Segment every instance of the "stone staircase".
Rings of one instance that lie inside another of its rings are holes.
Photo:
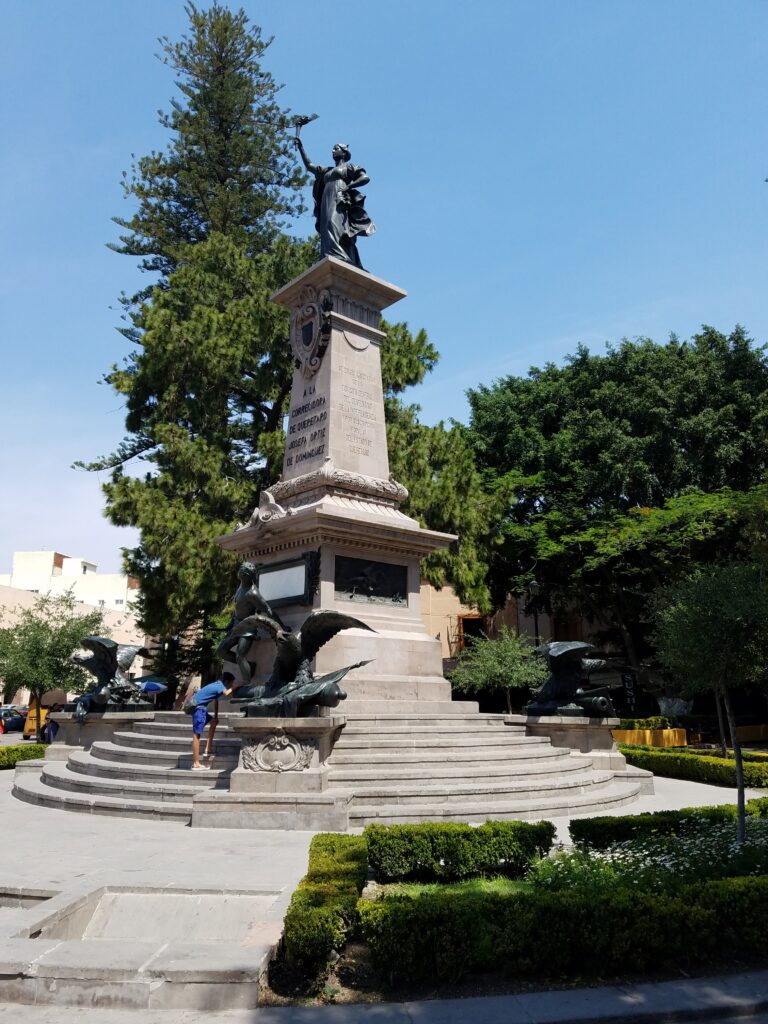
[[[479,714],[472,702],[439,702],[427,713],[415,702],[402,703],[398,713],[387,713],[393,702],[375,701],[349,707],[345,726],[328,763],[330,789],[350,793],[350,828],[360,828],[371,822],[386,824],[431,820],[480,822],[490,818],[539,818],[594,813],[635,800],[642,785],[637,779],[616,778],[613,771],[593,769],[591,757],[552,746],[547,738],[525,736],[525,727],[500,715]],[[111,741],[94,741],[89,750],[73,750],[66,761],[23,762],[17,767],[13,795],[32,803],[89,813],[190,822],[194,794],[215,789],[228,790],[230,773],[236,765],[240,744],[228,724],[240,715],[221,714],[210,772],[191,772],[190,719],[180,712],[159,712],[154,721],[134,722],[130,730],[115,732]]]
[[[13,790],[15,796],[30,803],[89,813],[171,820],[188,824],[192,811],[192,798],[196,793],[212,789],[229,789],[229,774],[236,767],[240,744],[232,735],[227,720],[239,715],[221,715],[214,741],[214,754],[209,771],[191,772],[191,725],[189,716],[180,712],[158,712],[154,721],[134,723],[131,730],[115,732],[112,741],[94,741],[89,750],[76,750],[64,761],[21,762],[17,767]]]
[[[612,771],[595,771],[589,755],[576,755],[551,745],[549,739],[526,736],[524,725],[510,724],[504,715],[454,713],[435,718],[415,715],[374,713],[350,716],[330,758],[330,787],[353,792],[349,809],[350,827],[357,828],[373,822],[388,824],[424,821],[458,821],[481,822],[489,818],[508,819],[552,817],[591,813],[632,801],[640,794],[640,781],[616,780]]]

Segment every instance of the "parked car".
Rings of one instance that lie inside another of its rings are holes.
[[[25,721],[25,715],[13,708],[2,708],[0,711],[0,733],[6,733],[14,731],[23,732]]]

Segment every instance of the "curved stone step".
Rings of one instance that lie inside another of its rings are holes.
[[[180,710],[178,711],[161,711],[155,712],[154,721],[158,723],[171,722],[183,723],[184,722],[189,722],[191,716]],[[240,705],[236,706],[230,705],[228,701],[220,701],[219,706],[219,717],[221,722],[228,720],[241,718],[242,714],[240,709]]]
[[[182,768],[168,768],[147,764],[115,762],[91,756],[90,751],[74,751],[65,763],[71,772],[83,775],[140,782],[150,785],[169,783],[186,786],[199,787],[205,783],[207,788],[225,788],[233,768],[216,768],[216,761],[210,762],[213,766],[204,774],[191,771],[191,757],[189,766]]]
[[[524,778],[548,779],[553,780],[566,777],[571,773],[583,773],[591,768],[591,759],[572,757],[566,753],[559,759],[551,759],[538,763],[523,762],[517,765],[465,765],[430,765],[427,774],[421,766],[381,766],[377,769],[354,767],[332,767],[328,777],[329,783],[351,789],[374,787],[391,783],[417,784],[421,786],[440,780],[454,779],[466,782],[520,780]]]
[[[506,715],[474,715],[458,714],[433,717],[421,715],[383,714],[372,716],[347,716],[345,707],[341,704],[336,711],[348,718],[345,731],[356,732],[362,730],[388,730],[394,728],[453,729],[465,729],[482,730],[490,728],[504,728],[513,733],[525,734],[525,728],[517,725],[511,726],[505,723]]]
[[[191,748],[191,729],[187,735],[165,736],[159,736],[133,732],[114,732],[112,741],[117,745],[125,747],[147,749],[162,749],[170,751],[189,752]],[[213,742],[213,753],[224,756],[237,757],[241,745],[239,739],[219,739],[218,729]]]
[[[460,700],[438,700],[430,701],[393,698],[389,699],[373,699],[355,698],[353,693],[339,705],[338,711],[349,718],[368,717],[380,714],[387,715],[392,714],[395,707],[400,714],[412,714],[419,717],[434,717],[442,715],[479,715],[479,706],[476,701]]]
[[[426,806],[410,805],[367,805],[361,802],[350,806],[350,828],[359,829],[368,824],[411,824],[426,821],[453,821],[477,824],[490,820],[535,820],[597,814],[608,808],[621,806],[636,800],[639,794],[639,784],[614,784],[597,792],[541,797],[532,800],[508,799],[482,800],[461,805]]]
[[[372,786],[353,796],[351,808],[360,803],[371,806],[379,805],[420,806],[427,809],[444,804],[459,805],[463,803],[481,801],[493,802],[495,798],[524,800],[538,798],[549,799],[565,794],[596,793],[600,790],[614,784],[613,772],[586,772],[581,771],[572,775],[564,774],[548,779],[526,778],[518,780],[510,779],[499,782],[465,782],[448,785],[434,784],[430,781],[392,785]]]
[[[429,770],[433,764],[456,764],[495,763],[501,765],[512,765],[521,761],[529,760],[537,762],[569,756],[569,751],[562,748],[555,748],[547,744],[533,747],[513,746],[470,747],[449,750],[438,747],[426,749],[398,748],[394,756],[391,749],[382,751],[364,747],[345,750],[337,744],[328,763],[330,767],[360,765],[425,764],[425,770]]]
[[[185,716],[185,722],[135,722],[132,729],[133,734],[150,735],[158,737],[192,737],[191,716]],[[216,731],[217,736],[222,734],[229,739],[235,739],[236,735],[232,729],[231,724],[225,723],[220,719]]]
[[[518,736],[489,730],[488,733],[467,735],[466,731],[460,730],[453,734],[442,733],[437,730],[413,733],[406,730],[398,734],[374,733],[348,733],[344,730],[333,751],[341,749],[346,750],[357,748],[390,749],[422,748],[459,749],[465,748],[484,749],[490,746],[514,746],[530,748],[549,744],[548,738]]]
[[[157,748],[147,749],[136,747],[126,747],[107,741],[94,741],[90,748],[92,756],[103,760],[128,764],[143,764],[169,768],[188,768],[192,761],[191,749],[187,754],[180,751],[170,751]],[[218,758],[214,762],[215,767],[222,768],[235,768],[237,759]]]
[[[468,720],[459,724],[446,720],[439,722],[420,721],[415,724],[404,722],[380,722],[375,725],[375,735],[389,737],[438,735],[450,737],[479,734],[484,737],[497,734],[512,738],[542,739],[546,737],[526,737],[524,728],[517,726],[507,726],[500,720]],[[348,721],[342,735],[346,737],[370,736],[374,727],[361,724],[359,721]]]
[[[61,762],[47,762],[43,768],[41,778],[42,783],[53,788],[81,794],[102,795],[127,800],[153,801],[157,802],[188,803],[190,812],[192,798],[196,792],[203,792],[216,787],[201,785],[184,785],[152,781],[137,782],[123,778],[117,779],[83,774],[69,770],[67,765]],[[195,783],[202,777],[207,777],[208,772],[195,772]]]
[[[186,804],[158,801],[128,800],[121,798],[72,793],[50,787],[42,782],[40,777],[31,773],[25,773],[14,777],[13,795],[29,803],[77,812],[124,817],[139,817],[154,820],[168,820],[188,824],[191,817],[191,807]]]

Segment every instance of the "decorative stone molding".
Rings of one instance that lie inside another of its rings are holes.
[[[340,294],[334,293],[331,296],[333,311],[352,320],[357,321],[371,328],[378,329],[382,318],[380,312],[360,302],[355,301]]]
[[[279,727],[259,741],[248,742],[243,745],[241,761],[242,767],[250,771],[280,772],[293,771],[302,771],[308,768],[311,763],[313,755],[318,748],[317,739],[308,736],[303,741]]]
[[[333,306],[333,300],[328,289],[317,290],[308,284],[302,290],[299,297],[299,303],[292,316],[290,330],[290,344],[296,367],[305,379],[311,379],[320,367],[323,355],[328,344],[331,329],[329,314]]]
[[[338,469],[327,459],[321,468],[310,473],[302,475],[286,481],[280,481],[273,486],[270,492],[274,502],[283,502],[307,491],[322,490],[329,492],[339,490],[367,496],[398,504],[406,500],[408,496],[408,490],[390,475],[389,481]]]

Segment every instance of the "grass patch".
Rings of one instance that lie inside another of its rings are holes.
[[[408,898],[417,898],[421,896],[439,893],[452,894],[459,896],[466,895],[506,895],[531,889],[530,883],[520,879],[511,879],[505,876],[498,876],[489,878],[479,878],[456,882],[444,883],[436,882],[428,883],[406,882],[398,883],[387,887],[384,891],[387,896],[400,894]]]

